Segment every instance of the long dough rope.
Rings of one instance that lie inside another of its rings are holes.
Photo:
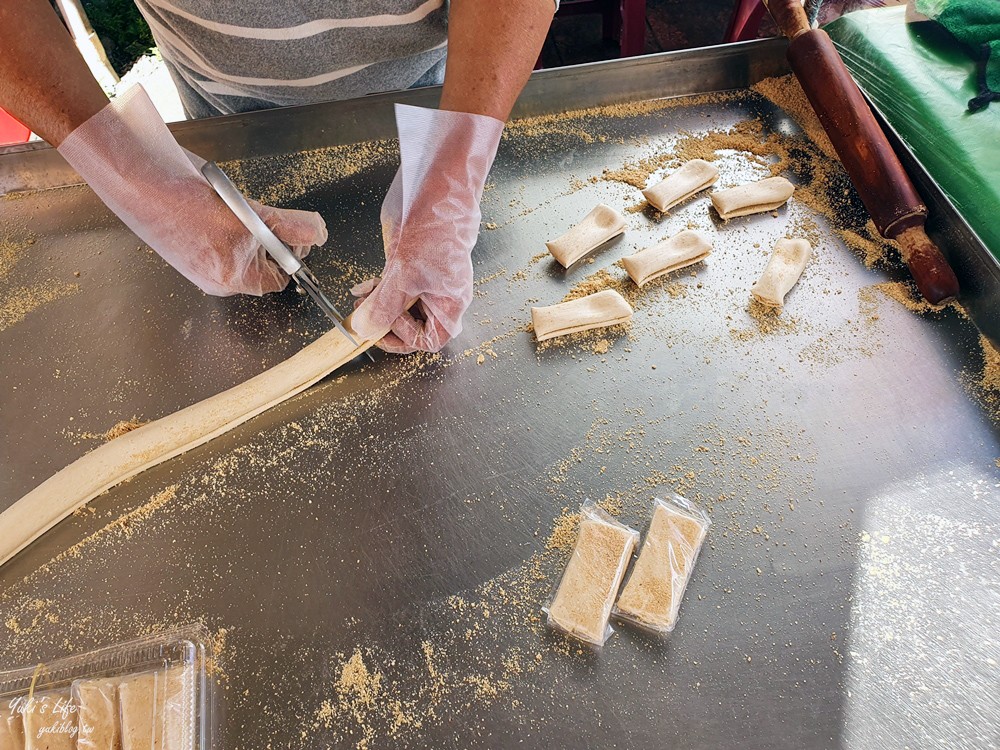
[[[104,492],[136,474],[211,440],[306,389],[371,347],[379,339],[362,340],[357,348],[337,330],[332,330],[285,361],[235,387],[129,432],[102,445],[78,459],[51,477],[0,514],[0,566],[73,512]],[[354,334],[348,317],[344,325]]]

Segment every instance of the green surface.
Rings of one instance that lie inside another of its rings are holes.
[[[976,93],[975,64],[949,35],[933,24],[906,25],[902,6],[854,12],[825,27],[856,80],[997,259],[1000,259],[1000,107],[994,105],[974,114],[967,113],[966,104]]]

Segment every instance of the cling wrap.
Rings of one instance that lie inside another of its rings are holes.
[[[905,7],[871,9],[848,14],[825,27],[855,80],[996,258],[1000,259],[1000,224],[996,220],[1000,196],[1000,108],[993,106],[971,117],[965,110],[968,100],[976,95],[975,64],[954,40],[933,24],[905,24]]]

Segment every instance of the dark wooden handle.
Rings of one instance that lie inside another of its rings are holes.
[[[900,232],[895,238],[900,245],[901,255],[907,264],[916,283],[923,297],[932,304],[940,304],[957,296],[959,289],[958,282],[953,270],[943,256],[940,250],[927,235],[922,225],[911,227]]]
[[[779,28],[789,39],[793,39],[798,35],[808,30],[810,26],[806,13],[800,0],[765,0],[765,6]]]
[[[936,304],[958,294],[957,278],[940,251],[923,232],[927,209],[827,34],[821,30],[809,30],[795,37],[788,46],[788,60],[878,230],[887,239],[900,239],[908,230],[919,229],[920,233],[907,235],[913,252],[904,251],[903,255],[921,291],[929,301]]]

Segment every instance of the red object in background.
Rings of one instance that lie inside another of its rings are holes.
[[[621,58],[645,54],[646,16],[646,0],[562,0],[556,16],[567,16],[589,14],[600,14],[602,18],[602,33],[605,40],[619,42]],[[542,69],[541,52],[534,69]]]
[[[738,0],[735,7],[727,30],[724,36],[724,42],[744,41],[756,38],[762,19],[766,12],[766,8],[761,0]]]
[[[30,129],[19,122],[5,111],[0,108],[0,145],[5,145],[23,143],[28,141],[31,133]]]

